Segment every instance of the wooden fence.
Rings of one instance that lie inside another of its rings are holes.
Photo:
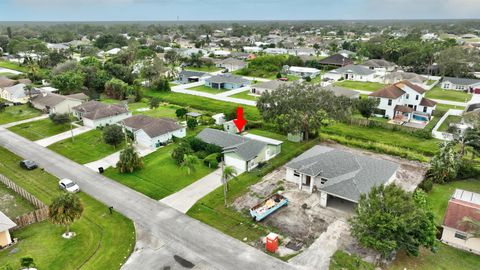
[[[0,182],[1,182],[36,207],[37,209],[29,213],[16,217],[13,221],[18,225],[10,230],[13,231],[34,223],[43,221],[48,218],[49,211],[48,206],[34,196],[18,185],[6,177],[0,173]]]

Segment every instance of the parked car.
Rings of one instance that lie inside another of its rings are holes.
[[[71,180],[66,178],[59,181],[59,188],[66,191],[70,193],[76,193],[80,191],[80,189],[78,185],[74,182]]]
[[[38,166],[34,161],[30,160],[23,160],[20,162],[20,166],[25,169],[28,170],[32,170],[38,167]]]

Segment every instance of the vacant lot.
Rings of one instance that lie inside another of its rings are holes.
[[[72,160],[81,164],[85,164],[101,159],[122,149],[123,144],[118,146],[115,149],[113,146],[106,144],[103,140],[103,136],[102,131],[98,130],[92,130],[74,137],[73,142],[71,138],[69,138],[51,145],[48,148]]]
[[[9,130],[22,136],[28,139],[33,141],[38,140],[58,134],[70,130],[70,124],[55,124],[49,119],[43,119],[36,121],[22,124],[14,126],[9,128]]]
[[[425,96],[428,98],[435,99],[452,101],[461,102],[467,102],[471,99],[472,95],[468,93],[462,92],[464,91],[447,90],[441,89],[441,88],[437,86],[426,92]]]
[[[118,269],[133,250],[135,240],[134,227],[132,222],[118,213],[108,214],[108,208],[84,193],[78,193],[85,208],[82,218],[73,224],[71,228],[77,235],[74,239],[66,240],[61,237],[65,229],[61,227],[52,225],[47,221],[41,223],[33,224],[12,233],[13,237],[19,238],[19,243],[12,248],[0,252],[0,267],[9,264],[15,269],[20,269],[19,261],[22,256],[33,256],[38,269],[60,270],[67,269]],[[21,158],[0,147],[0,172],[47,204],[51,203],[52,199],[60,194],[57,184],[57,178],[39,169],[31,171],[21,170],[18,164]],[[15,249],[16,253],[10,252]]]
[[[385,85],[380,83],[372,82],[361,82],[357,81],[343,80],[344,81],[336,82],[335,85],[338,86],[355,90],[372,91],[370,92],[376,91],[385,87]]]
[[[10,218],[13,219],[19,216],[32,211],[36,208],[24,199],[19,195],[12,190],[8,188],[2,183],[0,183],[0,211],[1,211]]]
[[[19,106],[14,106],[6,107],[4,111],[0,113],[0,125],[3,124],[14,122],[31,118],[39,116],[43,113],[35,109],[31,108],[26,105],[21,105]]]
[[[248,90],[242,92],[229,96],[229,97],[242,99],[256,101],[258,98],[258,96],[249,95],[250,91]]]
[[[450,115],[449,115],[440,126],[438,129],[439,132],[447,132],[448,128],[449,128],[450,124],[460,123],[462,116]]]
[[[150,197],[157,200],[161,199],[180,190],[213,171],[214,170],[205,166],[201,161],[195,166],[195,170],[189,175],[186,169],[179,167],[171,157],[171,153],[177,144],[171,144],[161,148],[144,158],[144,168],[134,173],[119,173],[117,169],[113,168],[109,168],[105,173],[106,176],[117,181]]]

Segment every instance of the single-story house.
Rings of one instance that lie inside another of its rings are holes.
[[[369,98],[377,98],[380,102],[377,108],[376,114],[385,117],[403,122],[408,122],[412,120],[424,123],[428,122],[431,118],[431,116],[436,107],[436,102],[425,97],[426,90],[419,86],[408,81],[401,81],[369,94]]]
[[[288,52],[288,50],[284,48],[267,48],[263,51],[267,54],[278,55],[287,54]]]
[[[334,54],[319,61],[319,64],[326,66],[335,66],[342,67],[348,65],[353,64],[353,60],[344,56],[340,54]]]
[[[372,187],[391,183],[394,179],[399,165],[389,161],[374,158],[360,154],[356,154],[324,146],[316,145],[299,156],[295,158],[285,165],[286,169],[286,181],[292,182],[298,185],[299,189],[304,189],[312,193],[316,188],[320,193],[320,204],[323,208],[328,206],[328,199],[333,197],[356,204],[359,200],[361,194],[368,194]]]
[[[216,145],[223,148],[224,162],[226,166],[231,166],[235,168],[238,174],[254,169],[261,163],[270,160],[281,152],[281,145],[283,142],[264,137],[251,134],[245,135],[244,136],[230,133],[215,129],[206,128],[197,135],[198,138],[207,143]]]
[[[478,79],[454,78],[456,77],[444,77],[441,82],[440,87],[443,89],[461,91],[467,91],[465,92],[480,94],[480,80]]]
[[[262,51],[263,49],[261,47],[255,46],[244,46],[243,49],[244,52],[251,53],[257,53]]]
[[[337,81],[341,79],[356,81],[369,82],[374,81],[375,76],[375,72],[367,67],[360,65],[346,65],[348,66],[341,67],[330,71],[323,75],[322,78],[326,78],[330,80]]]
[[[383,83],[386,84],[393,84],[401,81],[405,81],[405,80],[418,85],[425,85],[428,80],[428,78],[424,76],[416,74],[417,73],[405,72],[398,71],[385,75],[384,78]]]
[[[31,96],[33,97],[39,93],[39,91],[35,89],[28,90],[25,83],[21,83],[11,86],[3,88],[0,88],[0,97],[5,100],[15,103],[21,103],[25,104],[29,101]]]
[[[16,84],[21,83],[25,84],[29,84],[32,82],[28,79],[24,79],[14,80],[4,76],[0,76],[0,89],[13,86]]]
[[[134,139],[137,144],[147,148],[154,149],[163,145],[170,141],[173,137],[182,138],[186,136],[186,128],[176,123],[176,120],[165,118],[155,118],[143,115],[135,115],[125,119],[120,122],[124,128],[133,134]]]
[[[283,86],[287,86],[291,84],[291,82],[287,82],[278,80],[274,80],[270,81],[267,81],[258,83],[251,86],[251,93],[253,94],[260,95],[265,92],[269,92],[274,91]]]
[[[362,64],[362,65],[367,67],[372,70],[374,70],[377,74],[381,75],[385,75],[388,72],[392,72],[398,67],[395,63],[387,61],[383,59],[371,59],[366,61]]]
[[[12,243],[11,234],[10,236],[9,230],[17,226],[14,222],[10,219],[1,211],[0,212],[0,249],[9,245]]]
[[[191,83],[196,82],[200,82],[198,81],[204,80],[209,77],[211,77],[211,75],[205,72],[195,71],[186,70],[182,70],[178,75],[178,81],[183,84]]]
[[[337,53],[347,58],[352,58],[356,56],[356,53],[349,50],[341,49],[343,50],[338,51]]]
[[[216,61],[216,65],[217,67],[226,69],[228,72],[232,72],[243,68],[247,66],[247,63],[241,60],[234,58],[227,58],[225,59],[224,59]]]
[[[480,221],[480,194],[460,189],[456,189],[449,201],[442,226],[443,230],[442,234],[441,241],[451,246],[461,249],[469,251],[473,253],[480,254],[480,238],[472,236],[468,226],[461,221],[466,217],[469,217],[474,220]]]
[[[114,124],[123,120],[131,116],[131,115],[126,104],[106,104],[96,101],[89,101],[79,105],[72,108],[73,115],[79,119],[79,120],[83,120],[83,124],[88,127],[95,128],[109,125]]]
[[[45,112],[51,114],[63,114],[72,112],[72,108],[81,104],[84,102],[84,97],[78,94],[66,96],[49,92],[43,92],[32,98],[31,103],[33,107],[37,109]]]
[[[224,113],[220,113],[218,114],[212,115],[212,117],[214,120],[216,125],[222,125],[224,124],[226,120],[225,118],[225,114]]]
[[[353,90],[337,86],[333,85],[328,85],[328,86],[321,88],[332,92],[333,92],[335,96],[342,96],[347,97],[353,99],[359,99],[360,97],[360,92]]]
[[[214,51],[213,52],[214,56],[217,57],[226,57],[230,56],[231,52],[230,51],[222,50],[216,50]]]
[[[288,66],[288,74],[289,74],[304,78],[308,77],[313,78],[319,75],[321,71],[315,68],[303,67],[294,66],[290,66],[289,68]]]
[[[210,87],[216,89],[226,89],[228,90],[235,89],[243,87],[250,85],[250,81],[240,76],[229,74],[219,74],[206,79],[205,82],[205,86]]]
[[[314,48],[306,47],[300,47],[302,48],[297,48],[288,50],[288,54],[298,56],[312,56],[316,54],[316,52]]]

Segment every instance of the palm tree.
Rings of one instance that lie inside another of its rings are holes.
[[[125,148],[124,150],[120,152],[120,156],[119,160],[117,164],[117,168],[118,168],[120,173],[131,173],[136,170],[143,168],[144,165],[143,160],[135,149],[132,144],[127,143]]]
[[[224,190],[224,204],[226,208],[227,202],[227,197],[228,185],[228,181],[236,176],[237,173],[234,167],[230,166],[227,166],[223,168],[222,176],[221,179],[223,184]]]
[[[81,202],[78,197],[73,194],[66,193],[54,199],[52,203],[49,207],[49,215],[50,221],[54,224],[64,226],[66,227],[66,235],[70,234],[69,228],[72,223],[80,218],[83,212],[84,208]]]
[[[182,167],[186,167],[188,175],[190,175],[192,171],[196,170],[195,169],[195,165],[198,164],[198,159],[197,157],[193,155],[189,155],[185,154],[183,160],[183,161],[181,164]]]
[[[470,232],[469,238],[480,238],[480,220],[473,219],[472,217],[467,216],[462,219],[461,224],[467,227],[468,229],[469,234]],[[478,211],[479,212],[480,214],[480,211]]]
[[[456,140],[460,145],[460,158],[462,158],[468,149],[472,153],[472,158],[478,154],[480,150],[480,130],[476,129],[468,128],[463,135],[459,136]]]

